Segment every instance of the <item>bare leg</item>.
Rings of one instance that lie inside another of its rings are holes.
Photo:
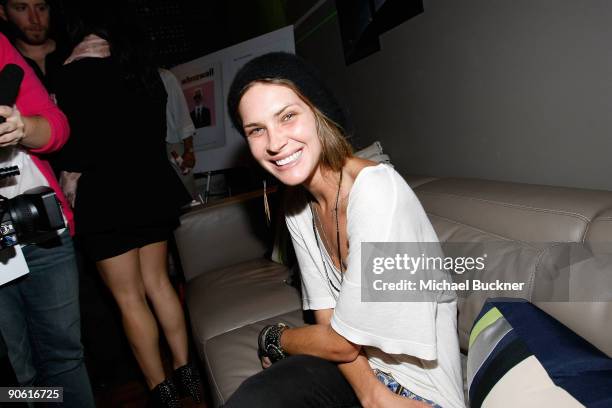
[[[168,278],[167,263],[167,241],[147,245],[141,248],[139,252],[142,276],[147,297],[151,302],[172,353],[174,370],[188,363],[188,343],[184,315],[182,308],[177,295]]]
[[[133,352],[138,363],[145,377],[149,390],[153,388],[164,380],[165,376],[160,356],[158,330],[156,321],[146,301],[145,288],[141,271],[140,259],[138,254],[139,250],[135,249],[123,254],[97,262],[97,267],[103,280],[112,293],[121,311],[123,326]]]

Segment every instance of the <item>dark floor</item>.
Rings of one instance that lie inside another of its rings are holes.
[[[142,408],[147,405],[148,391],[144,379],[132,354],[122,328],[119,314],[112,297],[101,281],[96,272],[90,269],[94,266],[81,267],[80,287],[82,339],[85,350],[85,359],[98,408]],[[0,358],[0,386],[16,385],[15,378],[7,358]],[[162,338],[160,344],[167,374],[171,371],[171,358],[169,350]],[[197,407],[207,407],[206,403],[196,404],[187,397],[182,400],[184,408]],[[180,292],[180,285],[175,278],[173,282]],[[205,399],[209,394],[204,390]],[[19,407],[16,403],[11,407]],[[199,371],[203,373],[201,366]]]
[[[148,400],[148,393],[146,387],[142,381],[137,380],[133,380],[122,384],[118,384],[107,388],[94,387],[97,408],[146,408]],[[182,399],[181,401],[184,408],[193,408],[195,407],[206,408],[207,404],[204,402],[197,404],[187,397]]]

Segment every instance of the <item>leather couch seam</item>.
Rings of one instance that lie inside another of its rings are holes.
[[[286,310],[281,311],[280,314],[276,314],[268,317],[258,318],[252,318],[256,320],[250,320],[246,321],[240,325],[234,326],[236,327],[231,327],[220,333],[218,333],[206,338],[206,341],[209,341],[217,337],[248,326],[259,323],[259,322],[271,319],[275,317],[284,315],[295,311],[302,310],[300,307],[296,309]]]
[[[541,265],[545,253],[549,252],[550,248],[551,247],[547,247],[546,249],[539,252],[537,261],[534,268],[531,272],[529,276],[529,280],[528,284],[529,286],[528,293],[528,301],[532,303],[533,296],[535,276],[537,275]]]
[[[581,242],[584,243],[586,240],[589,232],[592,226],[595,222],[603,221],[604,222],[612,222],[612,216],[606,216],[600,217],[596,215],[589,223],[586,228],[582,236]],[[603,210],[606,211],[608,210]]]
[[[434,196],[441,196],[452,197],[460,199],[483,202],[486,203],[493,204],[505,207],[526,210],[530,210],[534,211],[568,216],[577,218],[588,223],[592,220],[586,216],[575,212],[561,210],[557,210],[535,207],[524,205],[507,203],[491,200],[473,197],[468,197],[455,194],[431,192],[427,191],[418,191],[416,195],[422,194],[426,194]]]
[[[589,222],[584,230],[580,240],[581,243],[583,243],[585,242],[589,232],[593,223],[591,222]]]
[[[486,234],[499,238],[505,241],[512,242],[517,242],[522,244],[531,248],[536,248],[528,242],[503,236],[489,231],[478,228],[474,226],[457,221],[431,212],[425,212],[429,216],[433,216],[444,220],[448,222],[453,224],[458,225]]]
[[[612,216],[606,216],[604,217],[598,217],[588,224],[587,228],[585,231],[581,241],[583,244],[586,240],[589,232],[591,228],[594,223],[602,221],[603,222],[612,222]]]
[[[557,242],[552,245],[545,248],[541,253],[539,257],[538,261],[536,265],[535,271],[531,278],[532,278],[530,284],[531,284],[529,298],[528,300],[531,302],[533,293],[532,294],[533,288],[533,287],[532,283],[536,273],[540,270],[540,267],[542,263],[542,261],[545,255],[550,253],[551,249],[554,248],[568,244],[565,242]],[[543,300],[539,300],[540,302]]]
[[[205,358],[207,369],[208,367],[209,378],[214,384],[214,390],[223,406],[226,402],[219,388],[219,386],[216,380],[216,377],[213,371],[208,358],[208,351],[207,349],[208,345],[208,341],[207,339],[203,346],[204,354],[204,360]]]

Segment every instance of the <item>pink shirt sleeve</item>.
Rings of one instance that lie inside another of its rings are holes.
[[[16,103],[17,107],[23,116],[31,116],[38,115],[44,117],[48,122],[51,129],[51,133],[49,141],[43,146],[29,151],[33,153],[47,153],[59,150],[67,141],[69,134],[69,125],[66,117],[51,99],[44,87],[34,72],[14,47],[10,43],[4,35],[0,34],[0,69],[7,64],[15,64],[21,67],[24,71],[24,76]]]

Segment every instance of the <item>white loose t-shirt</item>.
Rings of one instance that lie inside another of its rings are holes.
[[[167,119],[167,132],[166,143],[181,143],[183,139],[194,135],[196,130],[192,121],[186,100],[180,84],[178,80],[173,73],[167,70],[160,68],[159,73],[167,93],[166,117]]]
[[[287,210],[286,221],[292,238],[302,277],[303,309],[334,309],[331,321],[332,328],[348,340],[362,346],[372,367],[391,374],[399,383],[413,392],[446,408],[464,407],[456,315],[456,299],[434,302],[361,302],[361,242],[438,242],[438,238],[417,197],[400,175],[391,166],[380,164],[362,169],[353,185],[348,199],[347,220],[349,251],[346,270],[342,279],[320,240],[318,245],[311,211],[304,194]],[[337,293],[330,282],[341,290]]]

